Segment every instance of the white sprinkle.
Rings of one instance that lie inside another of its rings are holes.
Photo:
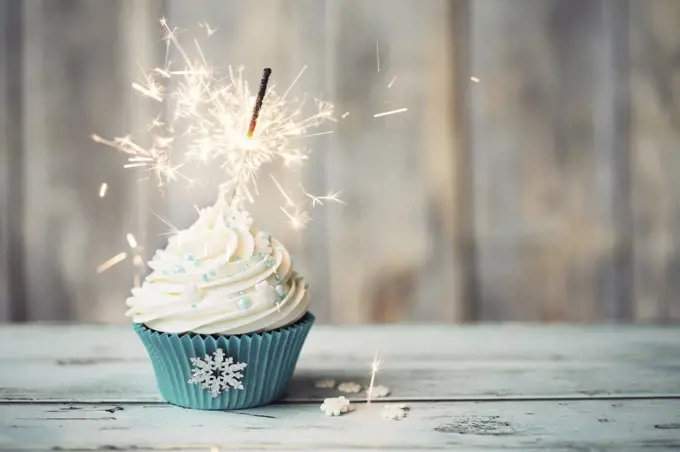
[[[388,89],[391,88],[391,87],[397,79],[397,76],[394,76],[392,80],[389,83],[387,87]]]
[[[102,183],[100,187],[99,194],[100,197],[104,197],[106,194],[108,186],[107,183]]]
[[[480,81],[480,79],[474,76],[470,77],[470,80],[475,83],[479,83]]]
[[[405,108],[401,108],[399,109],[393,110],[385,112],[374,114],[373,117],[376,118],[390,115],[400,113],[405,112],[409,109]]]
[[[343,119],[344,119],[350,115],[350,112],[348,111],[344,113],[343,114],[341,117]]]

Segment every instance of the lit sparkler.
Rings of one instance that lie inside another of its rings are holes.
[[[373,360],[371,364],[371,377],[369,387],[367,391],[367,404],[371,404],[372,395],[376,373],[378,372],[381,361],[378,358],[378,350],[377,348]]]
[[[376,118],[391,115],[400,113],[405,112],[409,109],[406,108],[402,108],[389,111],[374,114],[373,117]]]
[[[137,168],[151,171],[160,187],[174,181],[195,182],[181,171],[190,163],[201,165],[219,165],[225,173],[220,187],[221,199],[231,194],[232,202],[238,205],[245,199],[252,199],[251,193],[258,193],[256,182],[258,172],[263,165],[279,162],[287,166],[303,163],[309,151],[301,143],[302,138],[332,133],[328,131],[310,134],[309,131],[329,121],[333,121],[333,104],[315,99],[315,110],[310,116],[302,113],[304,103],[288,97],[292,88],[305,70],[305,66],[286,90],[280,96],[273,86],[265,92],[270,71],[266,71],[259,95],[256,99],[243,76],[243,69],[228,68],[227,77],[221,77],[207,62],[197,41],[193,41],[198,56],[192,58],[180,42],[176,28],[171,28],[163,17],[160,22],[166,45],[166,56],[164,66],[145,73],[142,81],[133,84],[132,88],[143,96],[160,104],[159,110],[168,113],[156,117],[147,128],[153,136],[151,144],[145,145],[129,136],[110,139],[92,135],[93,140],[128,154],[127,168]],[[211,36],[215,31],[205,23],[200,26]],[[168,85],[177,87],[167,91]],[[295,221],[297,225],[305,222]]]

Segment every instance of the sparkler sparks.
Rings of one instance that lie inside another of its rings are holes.
[[[109,259],[99,265],[96,269],[97,273],[102,273],[106,271],[115,265],[121,262],[127,258],[127,253],[122,252]]]
[[[187,165],[221,166],[224,174],[219,188],[222,194],[233,193],[232,198],[237,205],[258,191],[256,184],[258,172],[263,165],[279,162],[287,166],[303,163],[309,151],[301,143],[302,138],[333,132],[309,133],[313,129],[328,121],[335,121],[333,104],[315,98],[315,110],[309,116],[303,113],[304,102],[288,96],[307,66],[302,69],[293,82],[280,96],[272,85],[256,99],[244,78],[242,69],[229,67],[226,77],[222,77],[208,63],[197,41],[193,40],[197,55],[192,57],[181,43],[176,28],[171,28],[163,17],[160,22],[166,47],[165,65],[145,73],[142,80],[132,85],[133,90],[159,105],[159,114],[146,129],[152,136],[151,145],[143,145],[141,141],[128,136],[110,139],[92,135],[94,141],[119,150],[129,155],[124,167],[148,170],[154,175],[160,188],[173,181],[196,183],[182,172]],[[217,31],[204,22],[201,26],[210,36]],[[269,74],[265,73],[262,85],[266,89]],[[304,223],[299,217],[295,224]],[[259,109],[264,99],[264,108]]]
[[[133,234],[129,233],[127,233],[126,238],[130,248],[134,249],[137,248],[138,244]]]
[[[305,208],[294,202],[290,194],[286,191],[275,177],[270,174],[270,177],[281,194],[285,201],[285,206],[280,207],[282,211],[288,218],[288,223],[292,229],[303,229],[312,220]],[[325,196],[315,196],[307,192],[301,184],[299,186],[303,195],[311,200],[312,206],[323,205],[323,202],[333,202],[343,204],[347,204],[340,199],[340,191],[334,193],[331,191]]]
[[[371,377],[369,387],[367,391],[367,404],[371,403],[373,388],[374,386],[375,376],[379,369],[381,361],[378,357],[378,350],[377,348],[373,360],[371,364]]]
[[[207,22],[203,21],[205,22],[199,24],[199,27],[204,28],[206,32],[209,37],[210,37],[215,34],[215,32],[219,29],[212,29]]]
[[[397,109],[380,113],[374,114],[373,117],[376,118],[391,115],[400,113],[405,112],[409,109],[405,108],[399,108],[401,109]]]
[[[380,57],[379,42],[380,41],[376,40],[376,53],[377,69],[378,74],[380,71]]]

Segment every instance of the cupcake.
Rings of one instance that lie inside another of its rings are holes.
[[[217,204],[199,211],[199,218],[192,226],[173,235],[165,249],[157,251],[149,265],[152,270],[140,287],[134,288],[127,302],[134,329],[142,340],[151,360],[162,398],[173,404],[190,408],[215,410],[240,409],[268,404],[281,397],[292,376],[301,348],[314,320],[313,315],[308,312],[309,292],[304,280],[293,270],[291,257],[285,247],[267,233],[256,229],[250,216],[244,210],[232,209],[222,198]]]

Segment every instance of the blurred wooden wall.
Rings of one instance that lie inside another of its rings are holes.
[[[416,321],[619,321],[670,322],[680,320],[680,256],[675,238],[680,229],[680,184],[674,176],[680,168],[680,2],[673,0],[319,0],[188,1],[6,0],[1,3],[0,84],[0,320],[65,320],[120,322],[135,269],[129,259],[101,275],[94,272],[98,263],[127,248],[125,233],[134,233],[146,258],[162,243],[165,227],[150,212],[158,212],[182,227],[194,220],[193,204],[206,205],[214,196],[215,174],[205,174],[205,187],[189,191],[176,186],[161,194],[132,171],[122,169],[123,157],[90,141],[90,133],[112,136],[144,132],[152,113],[148,102],[135,96],[129,85],[144,69],[161,63],[164,49],[157,25],[161,14],[189,35],[202,33],[198,23],[205,21],[218,32],[201,43],[207,56],[219,65],[244,65],[255,83],[263,66],[272,66],[278,86],[288,85],[305,64],[308,68],[295,90],[334,102],[339,120],[332,134],[309,139],[315,152],[302,173],[276,172],[277,178],[294,191],[300,180],[313,193],[342,189],[346,205],[315,208],[309,228],[298,233],[285,226],[276,189],[264,183],[253,213],[258,223],[286,243],[313,287],[315,312],[322,321],[340,323]],[[409,112],[378,119],[372,114],[403,107]],[[102,181],[110,185],[106,198],[97,195]]]

